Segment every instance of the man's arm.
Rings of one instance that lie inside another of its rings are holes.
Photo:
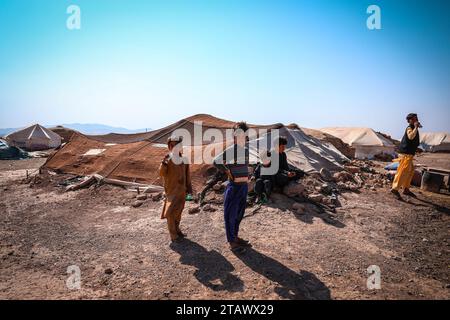
[[[411,140],[415,139],[416,136],[418,131],[418,126],[414,126],[416,127],[413,129],[410,127],[407,128],[407,135],[409,140]]]

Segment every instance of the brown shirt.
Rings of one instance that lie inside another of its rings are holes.
[[[192,194],[192,186],[190,172],[188,164],[175,164],[172,160],[168,160],[167,164],[161,163],[159,170],[160,175],[164,180],[164,187],[166,195],[175,195]]]

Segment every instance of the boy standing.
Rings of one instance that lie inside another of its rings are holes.
[[[160,175],[164,180],[164,187],[166,196],[161,219],[167,219],[168,230],[172,241],[178,241],[185,236],[180,229],[181,215],[185,205],[186,195],[192,193],[192,187],[189,166],[185,158],[182,157],[181,137],[169,137],[167,145],[168,143],[169,154],[163,159],[159,168]]]
[[[248,190],[249,171],[248,167],[249,163],[249,150],[247,146],[247,135],[248,125],[244,122],[239,122],[234,127],[234,144],[214,160],[214,164],[218,169],[227,173],[229,182],[224,193],[224,215],[226,234],[232,252],[241,253],[245,251],[243,247],[247,246],[251,246],[249,242],[239,237],[239,228],[245,212]]]

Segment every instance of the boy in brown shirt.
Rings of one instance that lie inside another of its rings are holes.
[[[172,241],[177,241],[186,236],[181,232],[180,227],[181,215],[184,208],[187,194],[192,194],[192,188],[190,172],[186,159],[182,157],[182,145],[181,147],[182,137],[170,137],[168,140],[168,144],[169,154],[163,159],[159,168],[160,175],[164,180],[164,187],[166,196],[161,219],[167,219],[168,228],[170,235]]]

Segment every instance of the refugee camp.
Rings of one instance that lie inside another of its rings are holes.
[[[75,1],[69,4],[43,0],[29,6],[22,1],[1,1],[0,36],[0,199],[0,300],[143,300],[166,307],[163,314],[207,318],[218,314],[268,317],[279,313],[287,300],[442,300],[450,299],[450,121],[449,91],[450,47],[445,45],[450,29],[443,5],[416,0],[407,6],[394,2],[320,1],[117,1],[106,6],[94,1]],[[304,311],[301,304],[293,306],[298,314]]]

